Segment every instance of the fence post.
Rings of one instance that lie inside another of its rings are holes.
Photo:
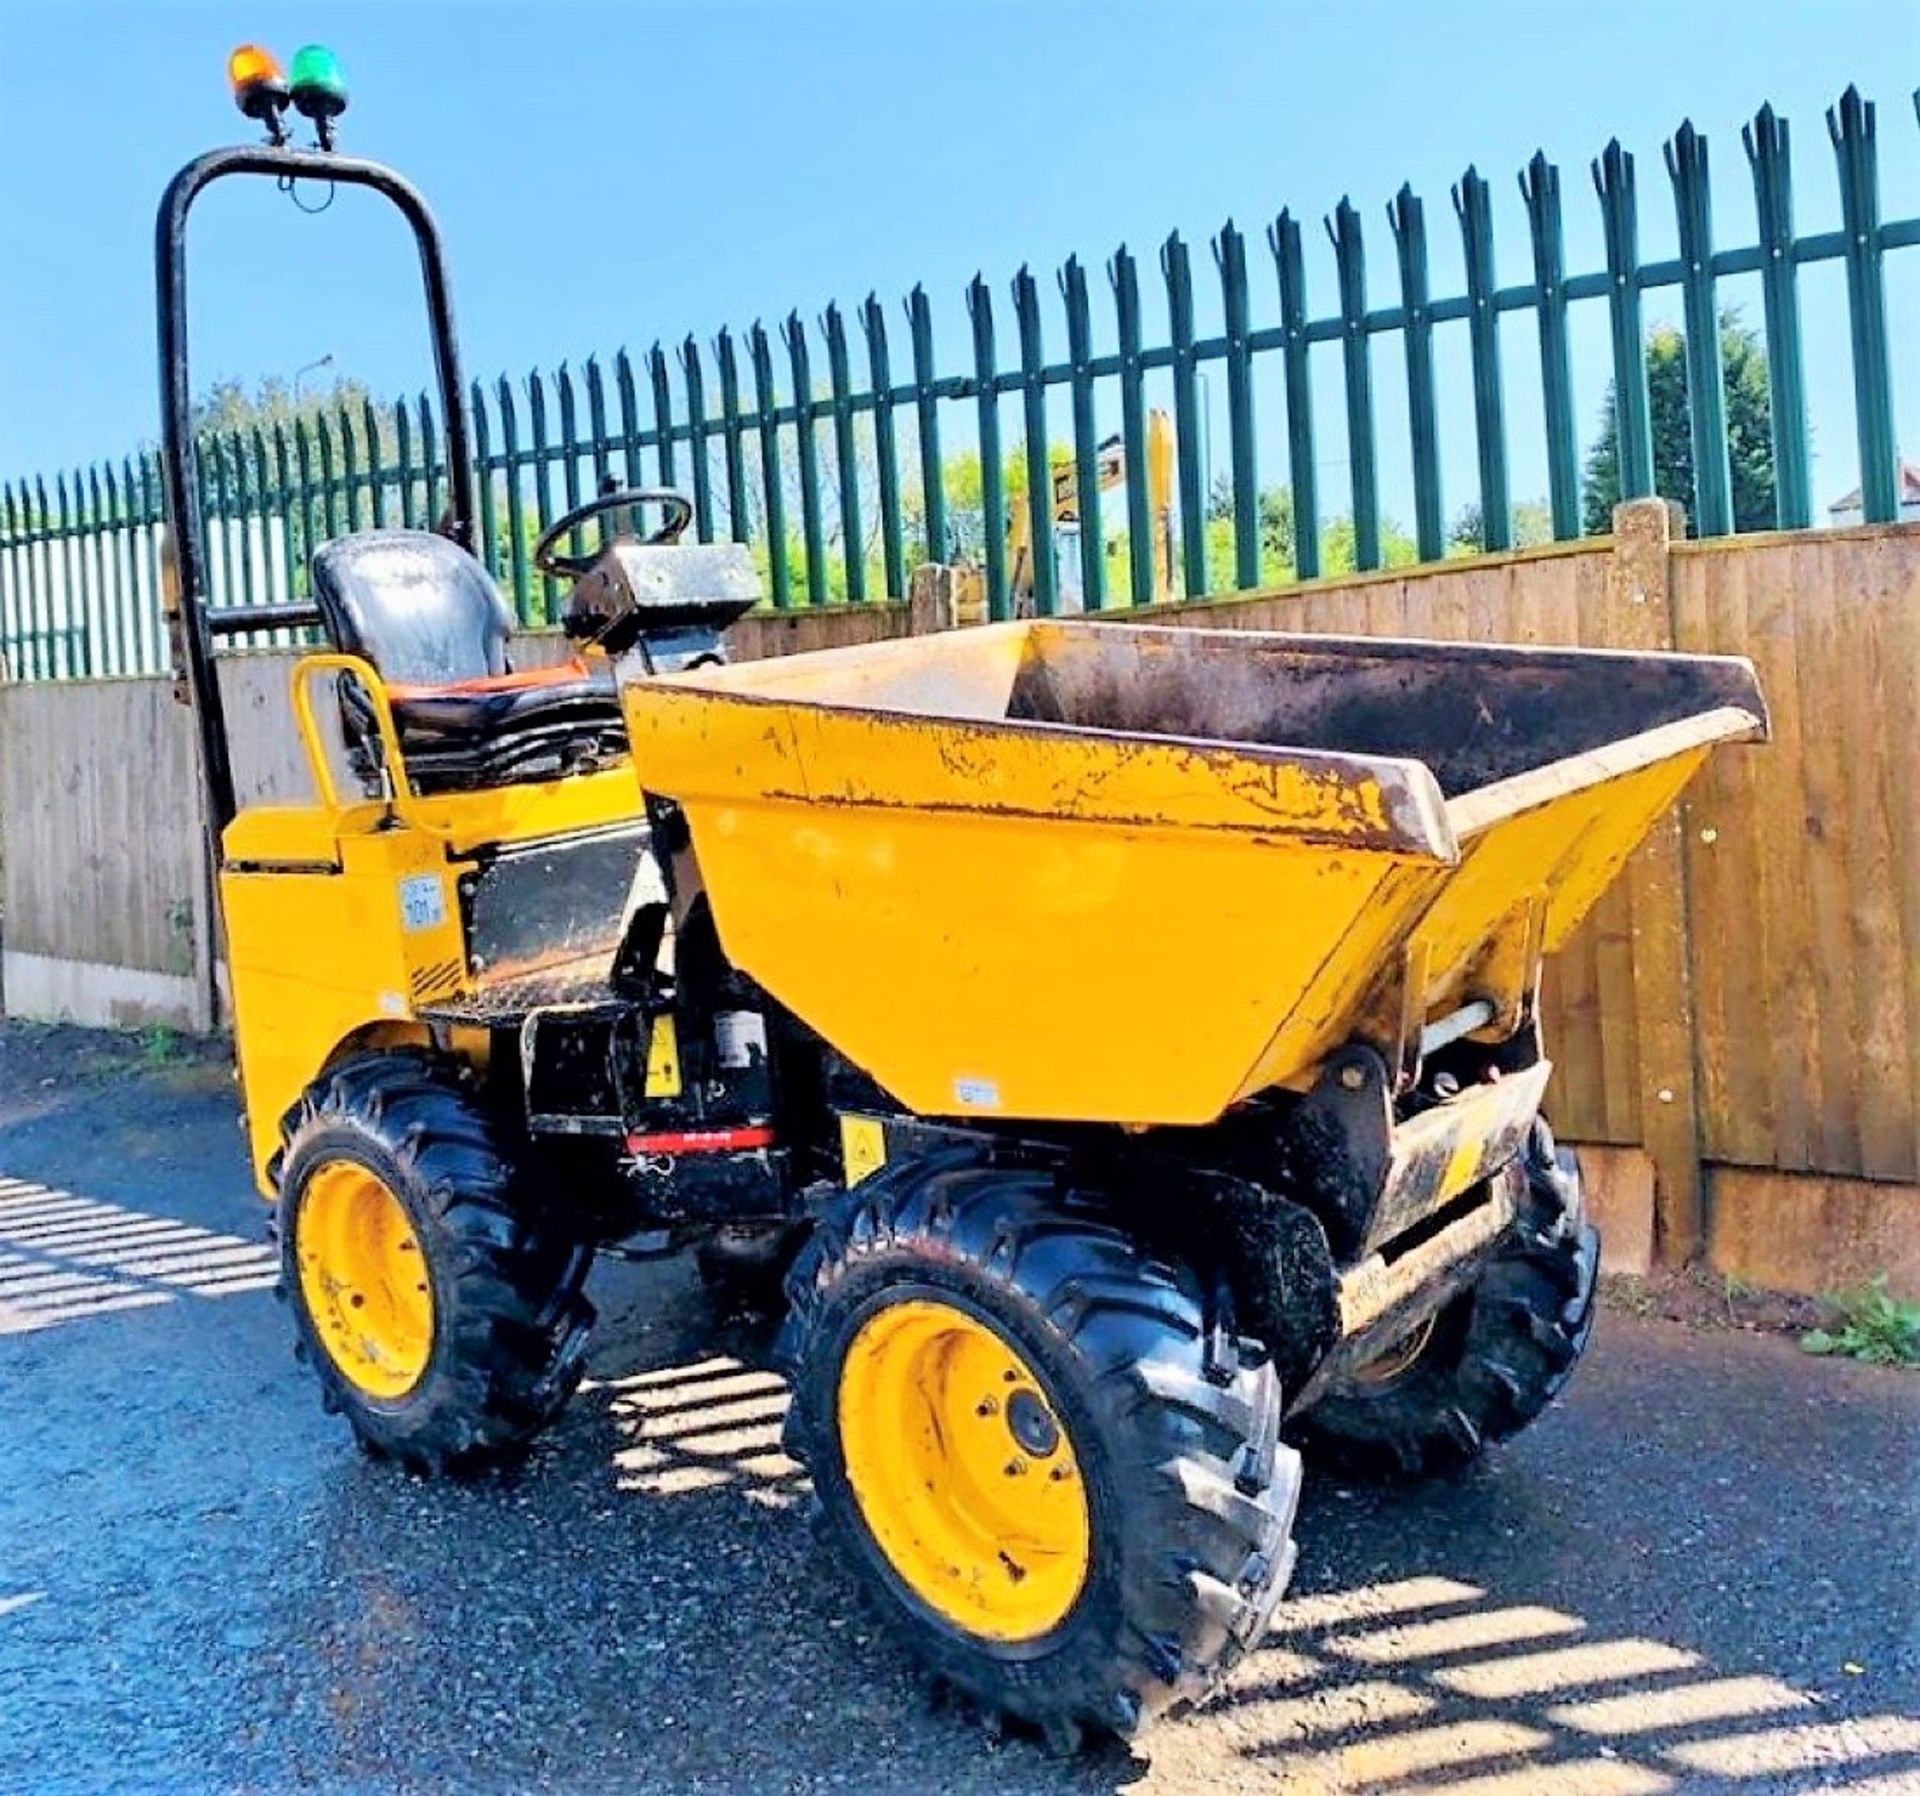
[[[1058,575],[1054,520],[1054,497],[1043,373],[1045,358],[1037,285],[1028,267],[1023,265],[1011,286],[1020,348],[1024,459],[1027,481],[1029,584],[1034,616],[1051,616],[1058,608]]]
[[[825,544],[817,434],[809,351],[804,326],[797,310],[792,311],[780,328],[788,351],[793,384],[807,595],[809,605],[823,605],[831,599]]]
[[[647,359],[654,409],[657,438],[656,451],[660,485],[669,488],[677,488],[677,469],[673,435],[672,400],[667,360],[661,345],[656,341],[648,352]]]
[[[709,449],[710,424],[707,411],[705,381],[697,339],[690,332],[680,345],[679,356],[687,399],[691,476],[694,498],[696,537],[702,543],[713,542],[712,470]]]
[[[1400,266],[1410,431],[1415,497],[1416,540],[1422,560],[1439,560],[1446,547],[1440,479],[1440,458],[1432,341],[1428,263],[1423,204],[1406,183],[1387,208]]]
[[[1639,258],[1634,157],[1615,139],[1592,165],[1593,182],[1603,211],[1608,269],[1619,487],[1622,498],[1651,497],[1656,487]]]
[[[1071,404],[1082,612],[1098,612],[1107,605],[1104,538],[1099,483],[1099,444],[1097,431],[1090,301],[1084,268],[1077,256],[1070,256],[1058,276],[1066,316],[1071,376]]]
[[[1234,534],[1234,585],[1250,591],[1261,583],[1261,525],[1254,415],[1249,281],[1244,236],[1228,218],[1212,245],[1221,286],[1226,346],[1225,360]]]
[[[1367,300],[1364,243],[1360,216],[1346,197],[1325,222],[1336,256],[1340,302],[1356,570],[1366,572],[1381,566],[1381,522],[1378,490],[1369,338],[1366,327]]]
[[[1713,268],[1712,222],[1707,141],[1687,120],[1665,147],[1665,159],[1674,190],[1681,252],[1688,410],[1694,477],[1695,522],[1700,536],[1728,536],[1735,528],[1731,480],[1720,318]]]
[[[1143,381],[1140,304],[1136,262],[1123,243],[1108,262],[1108,273],[1115,300],[1122,408],[1122,432],[1127,504],[1130,604],[1140,606],[1152,604],[1158,596],[1151,500],[1147,470],[1147,423]]]
[[[745,425],[741,410],[737,357],[731,333],[723,327],[714,340],[713,349],[721,385],[722,430],[727,481],[730,537],[735,543],[751,542],[751,508],[747,480],[744,439]]]
[[[1488,182],[1470,165],[1453,191],[1454,207],[1462,231],[1468,289],[1470,348],[1473,375],[1480,498],[1482,547],[1491,552],[1513,548],[1513,529],[1506,447],[1507,442],[1498,316],[1495,309],[1496,283],[1491,203]]]
[[[1812,523],[1812,505],[1793,218],[1789,123],[1766,104],[1742,135],[1753,178],[1763,263],[1761,272],[1770,384],[1770,422],[1776,485],[1776,522],[1781,529],[1806,528]]]
[[[1682,812],[1677,807],[1658,823],[1628,864],[1626,878],[1632,913],[1632,956],[1642,1142],[1655,1168],[1654,1246],[1657,1261],[1674,1266],[1696,1258],[1704,1246],[1705,1224],[1696,1069],[1697,1039],[1690,948],[1691,915],[1684,856]],[[1671,587],[1671,549],[1677,526],[1674,511],[1663,499],[1642,499],[1616,505],[1605,590],[1604,647],[1669,651],[1675,647]]]
[[[1183,596],[1192,600],[1210,591],[1205,524],[1206,496],[1202,473],[1203,431],[1198,398],[1198,378],[1190,258],[1185,240],[1175,230],[1161,248],[1161,269],[1167,292],[1172,355],[1178,506],[1180,526]]]
[[[972,327],[981,475],[983,551],[990,616],[997,622],[1014,616],[1006,552],[1007,523],[1003,491],[996,353],[990,289],[978,273],[967,290],[966,303]]]
[[[1826,116],[1840,175],[1863,515],[1868,523],[1897,522],[1900,514],[1897,441],[1894,424],[1877,166],[1875,108],[1851,86]]]
[[[1290,212],[1283,210],[1268,229],[1267,240],[1276,263],[1284,336],[1285,382],[1290,477],[1293,500],[1296,572],[1300,580],[1316,579],[1320,572],[1319,520],[1308,341],[1304,257],[1299,225]]]
[[[948,564],[924,563],[915,568],[906,584],[910,635],[919,636],[950,630],[958,626],[959,570]]]
[[[940,445],[937,381],[930,308],[923,286],[916,285],[907,301],[912,351],[926,553],[930,560],[943,563],[950,558],[943,460]]]
[[[749,350],[753,376],[760,442],[760,463],[772,602],[776,609],[787,610],[793,602],[787,552],[784,492],[778,436],[777,397],[769,336],[757,319],[749,332]]]
[[[874,436],[882,544],[883,596],[894,599],[906,591],[908,582],[892,377],[884,310],[876,295],[870,292],[860,313],[868,348],[870,386],[874,399]]]
[[[606,484],[610,471],[608,414],[606,406],[604,377],[598,359],[590,354],[585,364],[584,375],[588,408],[588,429],[592,456],[595,493],[607,490]]]
[[[1575,427],[1564,265],[1564,239],[1559,172],[1537,151],[1520,178],[1520,188],[1528,210],[1535,280],[1544,414],[1546,427],[1551,508],[1555,539],[1568,541],[1581,535],[1578,453]]]
[[[829,303],[820,323],[828,350],[831,415],[834,439],[842,556],[846,582],[845,597],[850,604],[866,601],[866,539],[862,515],[856,425],[853,407],[849,349],[844,318],[837,304]]]

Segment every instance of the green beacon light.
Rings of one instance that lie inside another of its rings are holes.
[[[321,148],[332,148],[334,122],[347,108],[348,92],[338,59],[331,50],[319,45],[308,45],[299,49],[292,60],[288,82],[294,108],[314,124]]]

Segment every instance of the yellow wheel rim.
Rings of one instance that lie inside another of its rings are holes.
[[[424,1256],[407,1211],[382,1179],[355,1161],[339,1160],[323,1162],[307,1181],[299,1197],[296,1240],[299,1277],[306,1310],[331,1361],[357,1389],[376,1399],[397,1399],[413,1389],[425,1371],[433,1345],[434,1305]]]
[[[862,1324],[843,1361],[837,1407],[843,1460],[862,1517],[895,1572],[924,1604],[973,1635],[1004,1643],[1043,1637],[1065,1619],[1086,1581],[1092,1551],[1087,1498],[1072,1444],[1032,1370],[995,1331],[956,1307],[916,1298],[889,1305]]]

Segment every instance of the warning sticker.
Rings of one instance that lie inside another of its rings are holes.
[[[759,1013],[748,1011],[719,1012],[715,1018],[715,1040],[718,1059],[723,1067],[737,1069],[748,1068],[767,1058],[767,1038],[764,1018]]]

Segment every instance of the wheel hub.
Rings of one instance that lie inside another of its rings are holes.
[[[432,1352],[434,1307],[424,1255],[407,1211],[383,1179],[353,1160],[332,1160],[317,1166],[298,1195],[296,1247],[301,1295],[323,1350],[336,1368],[360,1391],[382,1401],[403,1397],[421,1380]]]
[[[1023,1387],[1012,1394],[1007,1403],[1007,1426],[1018,1447],[1028,1455],[1037,1459],[1049,1458],[1060,1445],[1060,1431],[1043,1399],[1032,1389]]]
[[[842,1361],[837,1408],[842,1456],[860,1514],[894,1572],[920,1602],[973,1635],[1002,1642],[1037,1639],[1061,1624],[1079,1598],[1091,1562],[1091,1528],[1086,1497],[1072,1443],[1035,1372],[994,1326],[937,1299],[912,1298],[890,1304],[863,1323]]]

